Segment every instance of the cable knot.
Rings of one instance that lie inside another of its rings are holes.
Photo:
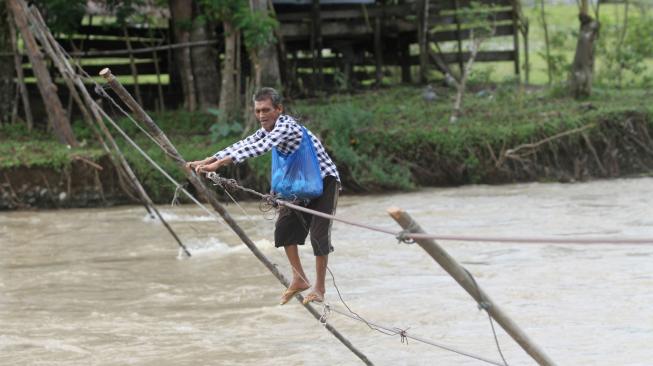
[[[321,325],[326,327],[328,320],[328,318],[331,313],[331,308],[329,304],[325,302],[324,301],[322,309],[322,313],[319,319],[319,321]]]
[[[100,85],[96,83],[94,89],[95,93],[101,96],[105,96],[103,95],[105,94],[103,89]]]
[[[408,345],[408,337],[407,330],[410,328],[405,329],[397,328],[395,330],[400,337],[400,340],[403,345],[404,343],[407,345]]]
[[[276,208],[279,206],[279,203],[277,202],[278,198],[276,195],[271,193],[272,194],[264,194],[262,197],[262,203],[264,203],[267,207]]]
[[[490,309],[491,305],[489,302],[483,301],[479,301],[478,304],[478,308],[479,310],[483,310],[487,311]]]
[[[239,187],[238,182],[234,179],[230,179],[224,178],[215,172],[210,172],[205,176],[212,181],[214,186],[217,186],[225,190],[233,191]]]
[[[410,234],[413,232],[409,229],[401,230],[396,236],[397,241],[398,239],[398,243],[413,244],[415,243],[415,240],[410,237]]]
[[[177,184],[171,203],[171,207],[175,207],[174,206],[179,204],[178,200],[179,198],[179,192],[184,189],[185,185],[179,184]]]

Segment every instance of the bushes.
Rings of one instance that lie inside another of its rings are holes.
[[[507,175],[497,178],[498,171],[494,161],[504,152],[521,144],[534,143],[544,138],[594,122],[626,120],[635,113],[647,118],[649,126],[653,127],[653,108],[646,102],[650,97],[645,90],[620,90],[598,89],[591,98],[581,103],[559,96],[548,89],[524,90],[513,84],[486,86],[484,95],[471,94],[467,96],[466,108],[458,123],[450,125],[448,118],[453,90],[435,89],[439,97],[435,102],[425,102],[421,96],[422,88],[398,87],[349,96],[335,96],[325,100],[301,101],[294,105],[291,113],[321,138],[340,170],[345,188],[350,191],[408,190],[422,184],[436,185],[508,181]],[[45,165],[55,167],[62,167],[76,154],[96,160],[103,152],[97,147],[69,149],[36,133],[29,134],[18,127],[10,125],[0,129],[0,167]],[[186,160],[202,159],[240,139],[240,133],[233,131],[214,142],[209,131],[215,119],[207,115],[175,111],[153,116]],[[116,139],[148,191],[157,202],[169,202],[176,188],[121,138]],[[269,190],[270,156],[254,158],[237,168],[229,168],[222,174],[239,179],[242,184],[261,191]],[[120,122],[146,151],[179,181],[184,182],[184,175],[163,152],[130,122],[124,120]],[[76,129],[91,136],[81,124]]]

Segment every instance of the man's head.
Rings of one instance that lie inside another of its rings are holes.
[[[262,128],[263,128],[267,131],[271,131],[274,127],[276,120],[283,111],[282,100],[281,96],[275,89],[267,87],[263,87],[253,95],[254,111],[256,118],[260,123]]]

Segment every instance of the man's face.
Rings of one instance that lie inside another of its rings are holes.
[[[264,99],[263,101],[254,101],[254,110],[256,118],[260,123],[262,128],[267,131],[271,131],[274,127],[275,122],[283,110],[281,105],[274,107],[270,99]]]

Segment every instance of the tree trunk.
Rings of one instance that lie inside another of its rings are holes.
[[[616,56],[618,63],[618,85],[621,89],[623,78],[624,64],[623,60],[622,47],[624,43],[628,28],[629,12],[629,7],[630,3],[629,0],[624,0],[624,17],[621,32],[619,37],[619,41],[617,45]]]
[[[220,80],[219,67],[219,56],[213,45],[205,45],[191,48],[192,67],[196,90],[197,100],[200,109],[204,110],[210,107],[217,107],[219,99],[219,84]],[[193,22],[193,27],[191,35],[191,41],[203,41],[215,38],[213,23],[209,22],[203,22],[198,19],[199,11],[199,7],[195,7],[196,13]]]
[[[27,53],[29,57],[39,90],[43,98],[49,122],[57,139],[62,143],[74,146],[79,146],[74,136],[69,122],[57,93],[57,89],[48,71],[44,61],[44,57],[39,48],[33,35],[30,31],[25,12],[27,6],[23,0],[7,0],[8,7],[12,13],[15,22],[22,35]]]
[[[587,4],[587,0],[583,0],[583,5],[579,14],[580,26],[580,30],[576,50],[569,81],[570,91],[575,98],[581,98],[590,96],[592,87],[594,63],[594,43],[598,35],[600,25],[599,22],[588,15]]]
[[[548,25],[545,10],[545,0],[540,0],[540,19],[543,27],[544,33],[545,47],[547,68],[548,84],[551,85],[553,81],[552,68],[552,63],[550,51],[550,40],[548,30]]]
[[[270,42],[266,47],[261,47],[257,52],[257,57],[259,65],[252,65],[254,66],[258,66],[260,74],[257,75],[255,88],[258,89],[263,86],[267,87],[280,88],[282,84],[281,79],[279,63],[279,57],[276,45],[274,42]],[[251,6],[253,11],[258,11],[267,13],[273,11],[267,7],[272,3],[267,0],[251,0]],[[277,40],[278,43],[281,40]]]
[[[0,57],[0,124],[11,122],[16,87],[13,80],[14,74],[14,62],[12,54],[12,41],[7,8],[4,6],[0,6],[0,52],[4,55]]]
[[[182,47],[174,51],[176,63],[179,67],[185,108],[192,112],[196,109],[197,101],[195,90],[190,47]],[[192,2],[184,0],[169,0],[169,6],[173,21],[174,34],[176,43],[189,43],[191,38],[192,12]]]
[[[220,95],[219,109],[221,113],[219,118],[220,122],[233,122],[237,117],[239,107],[238,102],[239,98],[237,86],[240,81],[237,72],[237,61],[236,52],[238,52],[237,45],[237,40],[240,34],[235,27],[228,21],[223,21],[224,41],[224,62],[222,70],[222,75]]]

